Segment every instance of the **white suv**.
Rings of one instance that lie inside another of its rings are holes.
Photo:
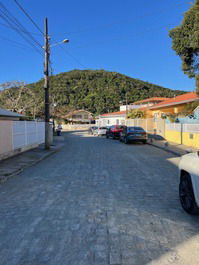
[[[192,214],[199,214],[199,152],[195,152],[197,153],[192,153],[182,156],[182,157],[179,164],[180,175],[179,194],[180,200],[182,207],[187,213]]]

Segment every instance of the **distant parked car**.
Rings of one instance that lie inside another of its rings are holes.
[[[91,128],[90,126],[89,133],[93,135],[94,135],[96,130],[99,128],[96,126],[92,126]]]
[[[179,164],[180,175],[179,192],[179,196],[182,208],[188,213],[194,215],[199,214],[199,152],[195,152],[197,153],[192,153],[182,156],[181,160]]]
[[[120,134],[120,141],[125,143],[126,144],[127,144],[134,141],[141,142],[145,144],[147,143],[147,138],[148,138],[147,134],[143,128],[141,127],[134,127],[136,126],[131,127],[127,127],[125,126]]]
[[[114,139],[118,139],[120,138],[120,134],[122,131],[124,127],[125,126],[117,125],[114,125],[110,126],[106,133],[106,138],[109,138],[110,137]]]
[[[96,130],[96,134],[99,136],[105,136],[106,135],[107,127],[100,127]]]

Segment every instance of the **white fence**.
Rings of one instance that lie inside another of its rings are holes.
[[[40,144],[44,142],[45,136],[45,124],[44,122],[24,121],[14,121],[13,124],[13,149],[21,148],[27,146],[35,144]]]
[[[66,131],[84,130],[88,130],[90,127],[95,126],[97,125],[93,124],[72,124],[74,125],[70,124],[65,124],[63,125],[62,126],[63,130]]]
[[[169,123],[171,124],[166,124],[166,130],[169,131],[183,132],[194,133],[199,133],[199,124],[187,124],[173,123]]]
[[[181,132],[182,130],[183,124],[177,123],[169,123],[168,125],[167,123],[165,129],[168,131],[172,131]]]
[[[45,139],[45,122],[27,121],[0,121],[0,159],[10,156],[16,153],[17,152],[21,152],[39,144],[44,143]]]

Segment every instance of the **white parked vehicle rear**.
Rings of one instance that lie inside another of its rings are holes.
[[[182,207],[187,213],[192,214],[199,214],[199,152],[195,152],[197,153],[192,153],[182,156],[182,157],[179,164],[180,175],[179,194],[180,200]]]
[[[107,128],[105,127],[99,127],[97,130],[97,134],[98,136],[102,136],[106,135]]]

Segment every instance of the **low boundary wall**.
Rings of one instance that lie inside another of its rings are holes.
[[[90,127],[95,126],[97,125],[93,124],[72,124],[74,125],[70,124],[72,125],[69,124],[66,124],[62,125],[63,132],[64,131],[69,131],[84,130],[88,130]]]
[[[165,136],[166,140],[179,144],[183,144],[192,147],[199,148],[199,124],[185,124],[174,123],[170,124],[166,124]]]
[[[40,144],[44,143],[45,139],[45,122],[27,121],[10,121],[0,120],[0,160],[4,159],[22,152],[26,151],[35,147],[39,145]]]

